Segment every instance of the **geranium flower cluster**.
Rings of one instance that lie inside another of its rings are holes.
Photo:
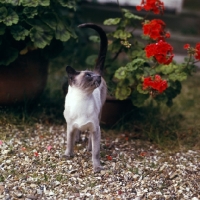
[[[159,91],[157,92],[161,93],[166,90],[166,89],[168,86],[167,81],[165,80],[161,80],[163,79],[159,76],[161,75],[155,75],[154,78],[150,76],[151,77],[145,77],[143,83],[143,88],[144,90],[148,89],[150,92],[151,94],[154,91]]]
[[[162,40],[161,40],[156,43],[151,44],[147,45],[145,49],[146,53],[146,56],[149,58],[153,56],[156,60],[158,63],[168,65],[166,64],[170,64],[172,61],[174,56],[173,51],[173,47],[169,44],[166,42]]]
[[[165,31],[166,23],[159,19],[154,19],[150,21],[146,20],[143,24],[143,34],[149,36],[149,38],[157,42],[155,43],[151,43],[149,44],[145,47],[146,57],[149,58],[153,57],[158,64],[162,64],[167,65],[171,63],[173,59],[174,56],[173,51],[173,47],[168,43],[165,40],[170,37],[170,33]],[[155,78],[149,77],[144,78],[143,84],[143,88],[144,90],[149,89],[151,93],[153,91],[157,91],[161,94],[167,87],[167,81],[162,79],[159,75],[155,75]],[[141,5],[135,8],[139,11],[143,9],[147,11],[152,11],[156,14],[162,13],[164,9],[164,4],[162,1],[158,0],[142,0]]]
[[[146,21],[143,25],[143,33],[144,35],[148,35],[152,40],[156,40],[156,43],[151,44],[147,45],[145,49],[147,58],[154,57],[156,61],[160,64],[169,64],[171,63],[174,56],[173,52],[173,48],[170,44],[165,41],[165,39],[170,37],[170,33],[169,33],[164,30],[166,25],[162,20],[158,19],[154,19],[150,21]],[[147,1],[142,0],[141,5],[136,7],[138,11],[142,9],[140,8],[143,8],[148,11],[151,10],[155,13],[157,14],[161,13],[158,11],[162,10],[163,12],[164,8],[164,3],[159,0],[145,0]],[[157,8],[157,12],[155,11]]]
[[[141,5],[137,6],[136,7],[137,10],[140,11],[143,9],[147,11],[153,11],[155,15],[156,14],[163,13],[164,7],[164,3],[162,1],[158,0],[142,0]]]
[[[164,6],[163,0],[140,0],[140,4],[136,8],[138,11],[145,10],[149,12],[144,17],[133,14],[129,9],[121,9],[122,13],[122,17],[118,18],[111,18],[104,21],[104,25],[113,25],[116,27],[109,34],[109,48],[113,57],[113,61],[117,59],[121,53],[125,54],[127,57],[127,62],[122,64],[121,62],[110,70],[107,71],[109,76],[114,83],[114,88],[111,93],[113,92],[116,98],[116,99],[123,100],[130,98],[135,106],[143,106],[145,101],[152,96],[155,101],[166,103],[169,107],[173,102],[172,100],[181,92],[181,82],[187,79],[189,75],[193,73],[196,67],[195,63],[200,60],[200,41],[194,49],[188,44],[183,48],[186,48],[189,54],[181,64],[173,60],[174,56],[174,51],[173,46],[168,43],[168,38],[170,38],[170,34],[167,29],[165,22],[158,18],[156,19],[148,19],[147,15],[151,12],[158,14],[163,12]],[[141,20],[142,36],[140,41],[135,38],[134,31],[136,29],[135,25]],[[141,40],[145,42],[146,43],[142,43]]]
[[[186,44],[184,45],[184,49],[187,49],[189,54],[194,55],[195,59],[200,60],[200,42],[196,44],[195,48],[193,48],[189,45],[191,44]]]
[[[162,20],[158,19],[154,19],[150,21],[148,20],[147,19],[143,25],[143,33],[144,35],[148,35],[151,39],[156,40],[164,40],[164,38],[168,38],[170,37],[170,33],[166,32],[165,31],[164,29],[166,25]]]

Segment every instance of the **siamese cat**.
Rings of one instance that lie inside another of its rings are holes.
[[[98,57],[93,71],[86,70],[82,71],[77,71],[73,68],[69,66],[66,67],[66,71],[68,76],[68,92],[65,99],[65,105],[64,116],[66,120],[67,124],[67,147],[65,153],[65,157],[72,157],[74,154],[73,150],[77,134],[80,132],[84,132],[86,131],[90,133],[89,140],[88,149],[92,149],[92,156],[93,166],[94,172],[100,172],[103,168],[100,164],[100,142],[101,138],[100,123],[101,113],[102,107],[106,99],[107,92],[107,88],[106,83],[102,76],[103,75],[104,63],[107,51],[107,46],[108,44],[107,37],[103,29],[97,25],[90,23],[86,23],[78,26],[81,28],[90,28],[95,30],[99,34],[100,38],[100,48]]]

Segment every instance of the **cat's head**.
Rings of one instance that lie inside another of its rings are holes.
[[[68,76],[68,82],[71,87],[75,87],[81,89],[83,91],[89,92],[93,92],[93,90],[100,86],[101,82],[101,76],[98,74],[94,72],[90,71],[77,71],[73,68],[69,66],[67,66],[66,69]]]

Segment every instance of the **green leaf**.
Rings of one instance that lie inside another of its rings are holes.
[[[74,0],[58,0],[59,3],[64,7],[68,7],[68,8],[76,10],[76,1]]]
[[[7,15],[7,11],[6,7],[0,7],[0,22],[1,22],[5,19]]]
[[[6,26],[5,25],[1,23],[0,26],[0,35],[3,35],[5,32]]]
[[[115,93],[115,97],[120,100],[122,100],[126,99],[130,96],[131,92],[131,89],[129,87],[123,86],[125,87],[117,87]]]
[[[55,38],[64,42],[68,41],[70,38],[71,33],[70,35],[70,33],[62,22],[59,22],[57,25],[55,34]]]
[[[135,85],[136,81],[134,75],[133,77],[132,73],[128,73],[126,77],[126,78],[128,81],[128,85],[131,86]]]
[[[149,94],[142,94],[137,92],[139,91],[136,90],[132,92],[131,98],[133,105],[137,106],[138,107],[144,106],[145,101],[149,98]]]
[[[124,11],[124,16],[127,18],[131,19],[132,17],[132,19],[143,20],[144,18],[137,15],[132,14],[128,9],[123,9],[125,8],[121,9],[122,11],[123,13]]]
[[[5,25],[10,26],[14,24],[17,24],[19,20],[19,18],[17,14],[13,9],[9,8],[8,9],[7,17],[3,20],[4,24],[7,24]]]
[[[115,71],[114,77],[119,80],[122,80],[126,78],[126,72],[127,74],[126,67],[121,67]]]
[[[141,39],[145,40],[149,40],[151,38],[149,37],[151,36],[147,35],[142,34],[141,37]]]
[[[23,10],[23,14],[25,14],[27,18],[34,18],[34,15],[35,17],[38,13],[38,8],[32,7],[25,7]]]
[[[20,1],[18,0],[6,0],[7,5],[8,4],[11,4],[13,6],[19,6],[20,5]]]
[[[157,67],[155,69],[157,73],[162,73],[166,75],[170,74],[174,72],[175,72],[175,70],[179,67],[176,65],[171,63],[168,65],[160,65]]]
[[[130,12],[128,9],[122,8],[121,11],[125,13]]]
[[[143,75],[142,73],[138,73],[135,75],[137,80],[142,80],[140,79],[144,76]]]
[[[143,70],[144,70],[144,74],[142,75],[147,76],[151,76],[156,74],[156,70],[152,68],[148,67],[144,67]]]
[[[118,30],[113,33],[113,37],[124,40],[126,40],[126,39],[131,37],[132,36],[131,33],[124,30]]]
[[[122,18],[109,18],[111,19],[107,19],[102,23],[105,25],[115,25],[119,23],[121,19]]]
[[[11,27],[11,34],[13,35],[14,39],[18,41],[21,40],[25,40],[25,37],[29,35],[29,31],[23,27],[21,26],[15,25]]]
[[[58,23],[56,17],[53,13],[48,13],[44,14],[42,18],[40,19],[51,28],[54,30],[56,30],[57,24]]]
[[[130,52],[130,55],[132,59],[141,58],[143,58],[145,61],[146,57],[146,54],[144,50],[142,49],[144,48],[142,45],[141,48],[140,46],[138,50],[134,50]],[[137,43],[136,45],[138,45]]]
[[[168,98],[167,98],[166,94],[163,93],[163,94],[156,95],[155,100],[158,102],[167,103],[168,102]]]
[[[65,27],[68,31],[70,34],[70,36],[74,38],[75,40],[77,37],[77,36],[75,32],[75,30],[68,26],[65,26]]]
[[[98,56],[96,55],[91,55],[87,57],[85,62],[89,65],[94,66],[96,62]]]
[[[169,79],[173,81],[182,81],[187,79],[187,74],[184,72],[180,72],[182,73],[176,73],[178,74],[174,73],[169,75]]]
[[[90,36],[89,39],[91,41],[99,43],[100,41],[100,37],[98,36],[92,35],[94,36]]]
[[[127,12],[123,15],[127,18],[130,19],[143,20],[143,17],[141,17],[137,15],[135,15],[129,12]]]
[[[143,85],[142,84],[138,84],[137,87],[137,91],[142,94],[148,94],[149,93],[148,90],[143,90]]]
[[[135,59],[132,61],[126,64],[127,71],[133,71],[143,66],[145,62],[145,60],[141,58],[136,58],[138,59]]]
[[[47,45],[49,45],[53,37],[53,33],[49,27],[44,24],[42,26],[41,24],[39,25],[40,24],[33,26],[30,31],[30,36],[31,40],[34,44],[35,46],[39,48],[43,48]]]
[[[42,6],[49,6],[50,4],[50,0],[38,0],[38,4]]]
[[[34,7],[38,6],[38,0],[21,0],[21,2],[22,6],[27,7]]]

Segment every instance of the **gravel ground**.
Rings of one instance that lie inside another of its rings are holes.
[[[188,150],[184,152],[179,152],[173,153],[161,151],[150,143],[138,140],[130,140],[129,136],[122,134],[114,135],[102,132],[101,155],[102,165],[106,168],[100,173],[94,174],[92,168],[91,153],[86,151],[86,138],[83,134],[83,141],[76,145],[76,153],[75,157],[69,160],[64,160],[63,155],[65,148],[65,126],[54,126],[48,127],[41,124],[35,124],[34,126],[28,127],[9,125],[0,127],[0,199],[24,199],[28,200],[41,199],[105,199],[133,199],[137,200],[148,199],[163,200],[168,199],[172,200],[177,199],[196,200],[200,199],[200,150]]]

